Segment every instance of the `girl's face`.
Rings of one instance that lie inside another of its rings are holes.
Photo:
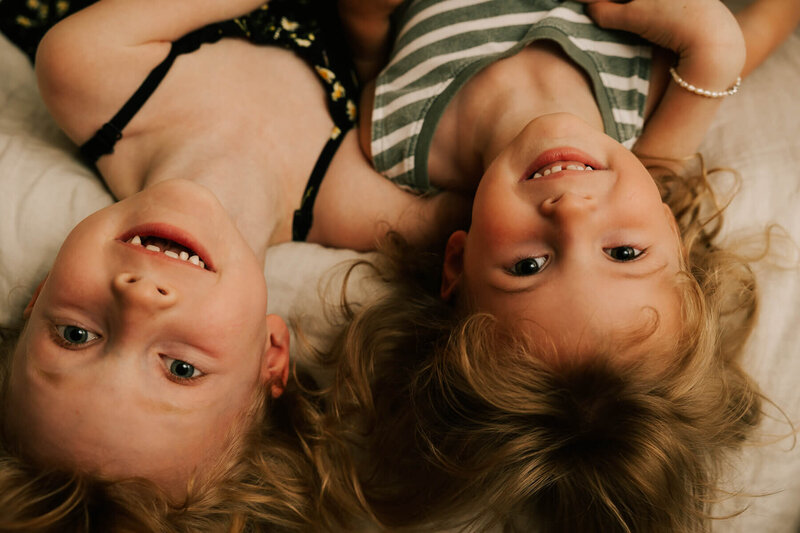
[[[258,396],[258,389],[271,383],[273,395],[280,394],[287,375],[288,333],[282,319],[266,314],[267,294],[262,267],[211,191],[190,182],[171,179],[85,218],[67,237],[34,303],[12,363],[9,415],[11,427],[20,437],[24,449],[40,461],[61,466],[68,465],[113,478],[136,476],[148,478],[179,499],[185,491],[185,482],[197,468],[221,455],[237,425]],[[151,242],[160,250],[145,248]]]
[[[680,302],[675,282],[681,266],[681,247],[675,221],[647,170],[629,150],[570,114],[551,114],[532,121],[492,163],[481,180],[475,197],[470,231],[453,234],[447,244],[442,295],[447,298],[456,290],[463,290],[476,309],[489,312],[515,328],[527,328],[538,337],[546,334],[558,352],[584,354],[616,332],[635,333],[645,327],[654,316],[649,310],[658,312],[659,326],[641,348],[679,330]]]

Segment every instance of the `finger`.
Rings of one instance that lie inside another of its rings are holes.
[[[622,4],[614,2],[604,1],[606,2],[593,2],[587,6],[587,12],[597,25],[603,28],[623,30],[639,34],[644,30],[645,21],[635,3],[628,3]]]

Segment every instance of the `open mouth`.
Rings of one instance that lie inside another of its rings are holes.
[[[203,247],[195,241],[192,237],[181,230],[165,224],[148,224],[134,228],[118,239],[131,246],[140,247],[152,253],[161,254],[171,259],[181,261],[210,272],[215,272],[215,269]]]
[[[135,235],[128,240],[127,243],[143,247],[148,250],[159,253],[162,253],[168,257],[185,261],[202,268],[208,270],[205,263],[196,252],[191,249],[171,240],[159,237]]]
[[[569,170],[576,171],[591,171],[595,170],[592,166],[576,161],[556,161],[539,168],[529,175],[526,179],[536,179],[560,172]]]
[[[535,160],[531,163],[526,172],[521,176],[520,181],[527,181],[552,177],[561,173],[574,171],[581,172],[588,172],[606,169],[596,159],[584,152],[575,148],[569,147],[561,147],[547,150],[537,156]]]

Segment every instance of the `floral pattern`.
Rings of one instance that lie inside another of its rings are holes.
[[[331,12],[332,1],[324,0],[271,0],[247,15],[214,25],[222,36],[245,38],[256,44],[280,46],[295,52],[313,67],[327,93],[329,109],[336,125],[332,138],[339,137],[337,132],[345,131],[354,125],[357,115],[358,84],[347,51],[343,46],[338,26],[322,23],[337,18]],[[91,4],[95,0],[0,0],[0,31],[26,53],[33,63],[38,44],[48,29],[63,18]]]

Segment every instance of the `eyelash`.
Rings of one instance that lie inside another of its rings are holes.
[[[63,348],[71,350],[80,350],[94,344],[94,343],[102,338],[101,336],[86,328],[72,324],[64,324],[60,325],[53,325],[51,329],[51,338],[56,344]],[[84,331],[88,334],[93,336],[96,338],[91,339],[84,343],[76,343],[70,342],[64,338],[60,329],[69,327],[73,327]]]
[[[628,244],[621,245],[603,248],[604,253],[610,257],[613,261],[625,263],[626,262],[633,262],[638,260],[644,256],[647,252],[648,248],[640,248],[634,245]],[[636,256],[628,260],[624,260],[614,259],[608,252],[611,250],[617,249],[620,248],[631,248],[634,250],[639,252]]]
[[[543,255],[541,256],[523,256],[515,259],[507,270],[512,276],[521,277],[526,277],[538,274],[549,264],[549,255]],[[529,274],[515,272],[515,268],[524,261],[529,260],[535,261],[542,258],[542,264],[536,263],[538,268],[536,272],[528,273]]]
[[[199,369],[193,364],[186,361],[177,359],[161,354],[159,354],[164,364],[163,367],[165,375],[169,380],[180,385],[193,385],[206,376],[206,373]],[[178,377],[171,373],[169,368],[171,363],[177,361],[186,364],[192,367],[195,371],[199,372],[199,375],[186,378]]]
[[[549,255],[544,255],[542,256],[522,256],[514,260],[511,265],[507,270],[512,276],[521,277],[526,277],[536,275],[542,272],[549,263]],[[603,252],[614,262],[623,263],[633,262],[642,258],[647,252],[648,248],[640,248],[634,245],[626,244],[622,245],[607,247],[603,248]],[[526,260],[536,260],[544,257],[544,260],[538,268],[538,270],[529,274],[522,274],[515,272],[515,268],[521,263]],[[619,248],[630,248],[639,252],[635,257],[628,260],[613,259],[608,252]]]

